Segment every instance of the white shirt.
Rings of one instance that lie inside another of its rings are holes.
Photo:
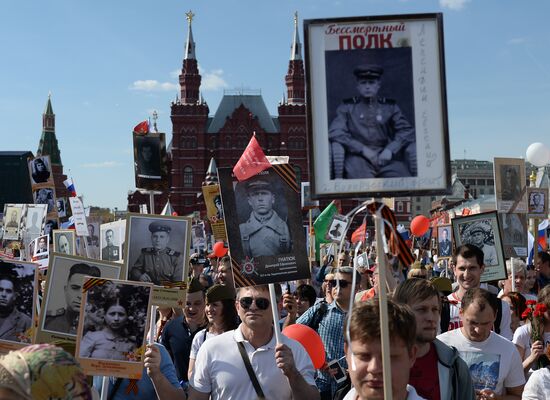
[[[499,335],[511,341],[513,337],[513,333],[511,329],[511,312],[510,307],[508,303],[499,299],[502,303],[502,312]],[[461,300],[458,299],[456,292],[454,292],[447,296],[450,303],[450,315],[449,326],[448,330],[453,330],[458,328],[462,326],[459,316],[459,312],[461,305]]]
[[[486,389],[491,389],[498,395],[504,394],[504,389],[523,385],[525,381],[522,364],[519,353],[515,345],[503,337],[493,332],[491,332],[488,338],[481,342],[475,342],[471,341],[464,336],[461,329],[456,329],[440,335],[436,337],[446,344],[454,347],[459,351],[461,358],[465,361],[469,368],[474,386],[476,390]]]
[[[276,341],[274,334],[269,343],[256,349],[243,337],[241,330],[242,323],[236,330],[229,331],[208,340],[201,346],[197,355],[194,371],[190,379],[190,385],[196,390],[202,393],[210,393],[212,400],[223,399],[234,399],[239,400],[256,399],[257,395],[247,372],[236,342],[243,342],[253,369],[267,399],[291,399],[292,395],[288,379],[276,365],[275,358],[275,351]],[[291,349],[296,367],[309,385],[315,386],[314,369],[310,358],[300,343],[282,335],[282,342]]]
[[[522,397],[522,400],[550,400],[550,368],[541,368],[541,369],[534,371],[525,386]]]
[[[205,328],[196,333],[193,339],[189,358],[192,359],[196,359],[197,354],[200,348],[205,341],[206,340],[213,337],[217,336],[217,334],[209,332]],[[206,331],[206,335],[205,334]]]
[[[418,395],[414,387],[410,385],[407,384],[407,396],[406,400],[425,400],[425,399]],[[357,392],[356,394],[355,388],[352,387],[351,389],[346,395],[343,400],[356,400],[358,397]]]
[[[531,352],[531,347],[532,343],[531,338],[531,327],[530,322],[526,324],[521,326],[514,332],[513,343],[521,347],[525,350],[524,359],[530,356]],[[550,332],[545,332],[543,335],[543,339],[545,348],[550,345]]]

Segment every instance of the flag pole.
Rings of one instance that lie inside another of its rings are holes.
[[[387,292],[386,285],[388,284],[386,275],[387,267],[387,260],[383,245],[382,233],[384,228],[383,221],[380,208],[376,210],[375,217],[376,244],[379,261],[378,266],[378,277],[379,275],[378,284],[380,324],[382,355],[383,377],[384,398],[388,399],[392,398],[390,349],[388,321],[387,296]]]

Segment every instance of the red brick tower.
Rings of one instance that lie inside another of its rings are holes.
[[[48,99],[44,113],[42,114],[43,124],[43,129],[37,152],[37,156],[42,156],[49,155],[54,179],[56,195],[58,197],[68,197],[68,193],[62,181],[67,180],[67,176],[63,174],[63,166],[61,160],[59,147],[55,132],[55,115],[53,112],[51,101],[51,94],[48,95]]]

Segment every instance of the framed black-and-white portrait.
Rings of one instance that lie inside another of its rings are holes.
[[[45,257],[47,258],[49,254],[50,236],[45,234],[36,238],[34,241],[35,242],[33,254],[34,257],[38,257],[40,258]]]
[[[464,244],[471,244],[476,246],[482,250],[484,254],[484,260],[485,270],[481,278],[481,282],[506,279],[507,275],[502,241],[500,233],[499,219],[496,211],[478,214],[474,214],[463,217],[457,217],[451,220],[453,229],[453,233],[455,244],[457,248]]]
[[[219,185],[204,185],[202,188],[206,210],[208,220],[209,220],[211,229],[214,236],[215,240],[226,240],[226,234],[224,218],[224,212],[222,200]]]
[[[47,212],[47,206],[42,204],[28,204],[26,213],[25,217],[24,230],[26,234],[29,238],[31,240],[40,235],[44,228],[45,220]]]
[[[548,205],[548,195],[549,193],[548,188],[532,188],[527,188],[528,206],[528,218],[539,218],[544,219],[548,217],[549,208]]]
[[[347,229],[347,225],[349,224],[349,218],[344,215],[336,214],[332,217],[330,223],[329,228],[326,233],[325,239],[328,240],[339,243],[345,238],[345,234]]]
[[[33,195],[35,204],[43,204],[47,205],[47,213],[50,214],[57,212],[55,201],[55,189],[52,185],[52,187],[48,187],[40,188],[34,191]]]
[[[184,280],[188,263],[191,234],[191,221],[188,217],[135,214],[130,213],[127,218],[127,235],[126,239],[127,253],[125,264],[128,280],[134,281],[149,282],[163,287],[165,282],[172,283]]]
[[[137,188],[152,190],[160,190],[167,187],[167,180],[168,170],[166,156],[166,145],[164,133],[149,133],[145,135],[141,135],[134,133],[133,135],[135,180]]]
[[[147,331],[150,321],[151,303],[153,288],[152,284],[88,277],[84,281],[82,289],[82,302],[78,327],[76,350],[76,356],[86,374],[93,375],[104,375],[139,379],[143,369],[143,362]]]
[[[437,254],[439,259],[446,258],[451,258],[453,250],[452,241],[452,225],[441,225],[437,227],[437,245],[438,243],[437,250],[438,248]]]
[[[2,311],[2,321],[0,324],[0,353],[6,353],[12,350],[22,347],[31,343],[32,339],[32,327],[35,315],[37,296],[37,268],[36,264],[32,263],[17,261],[0,260],[0,290],[2,294],[0,304]]]
[[[502,213],[527,213],[527,195],[526,190],[527,182],[524,159],[514,158],[494,158],[494,171],[495,193],[497,206],[497,210]]]
[[[76,339],[82,294],[83,281],[85,276],[90,276],[98,278],[117,279],[121,277],[121,265],[87,258],[57,253],[53,253],[50,257],[50,265],[47,273],[44,297],[42,304],[37,333],[37,342],[50,342],[57,339],[72,340]]]
[[[67,217],[67,202],[66,198],[62,197],[58,197],[56,200],[57,213],[59,218],[63,218]]]
[[[74,230],[62,229],[64,230],[53,230],[53,246],[54,252],[67,255],[76,255],[75,237],[76,237]]]
[[[441,194],[450,192],[451,177],[445,81],[442,14],[416,14],[416,15],[374,16],[304,20],[308,126],[310,151],[312,198],[362,197],[367,196],[387,197],[415,194]]]
[[[507,258],[514,257],[527,257],[528,241],[528,226],[526,214],[512,213],[499,213],[499,220],[500,224],[505,257]]]
[[[25,204],[5,204],[3,212],[3,230],[4,228],[3,239],[6,240],[19,240],[21,235],[22,221],[25,209]]]
[[[44,185],[53,185],[54,183],[52,170],[50,161],[50,157],[46,155],[35,158],[29,161],[29,172],[31,180],[31,184],[33,188],[35,188]]]
[[[126,219],[103,224],[100,225],[100,237],[101,259],[107,261],[112,261],[122,263],[124,258],[124,254],[123,250],[125,242],[126,224]]]
[[[219,168],[218,170],[228,238],[233,266],[233,274],[237,286],[246,286],[300,279],[306,279],[310,275],[306,251],[305,237],[302,224],[302,213],[300,201],[300,189],[294,178],[294,171],[289,164],[278,164],[244,181],[238,182],[229,168]]]

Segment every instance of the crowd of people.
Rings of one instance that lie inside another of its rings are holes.
[[[39,398],[34,391],[47,389],[57,393],[42,398],[90,399],[99,396],[103,387],[107,387],[109,399],[322,399],[368,400],[384,398],[381,336],[378,291],[378,282],[386,282],[389,295],[388,308],[392,393],[392,399],[480,400],[491,399],[550,399],[550,253],[540,252],[533,267],[518,259],[507,263],[508,279],[498,282],[481,282],[485,266],[483,251],[474,245],[463,245],[456,249],[446,271],[439,273],[427,265],[421,253],[411,266],[401,266],[397,258],[388,257],[386,280],[379,279],[378,257],[373,249],[368,249],[368,262],[354,269],[355,254],[348,252],[326,257],[313,270],[310,280],[275,285],[279,321],[273,321],[268,286],[234,288],[230,256],[209,259],[196,253],[190,256],[190,283],[183,309],[159,307],[156,327],[145,352],[142,379],[109,378],[106,386],[100,376],[87,381],[71,355],[53,346],[37,345],[11,352],[0,359],[0,399]],[[124,303],[105,304],[106,327],[102,330],[86,334],[84,351],[110,351],[92,343],[117,336],[121,342],[129,339],[122,332],[127,317]],[[326,363],[316,370],[304,346],[284,335],[278,341],[274,331],[274,322],[282,329],[295,324],[305,325],[317,332],[324,346]],[[69,372],[54,384],[37,381],[53,378],[43,372],[33,373],[36,364],[24,359],[36,359]]]

